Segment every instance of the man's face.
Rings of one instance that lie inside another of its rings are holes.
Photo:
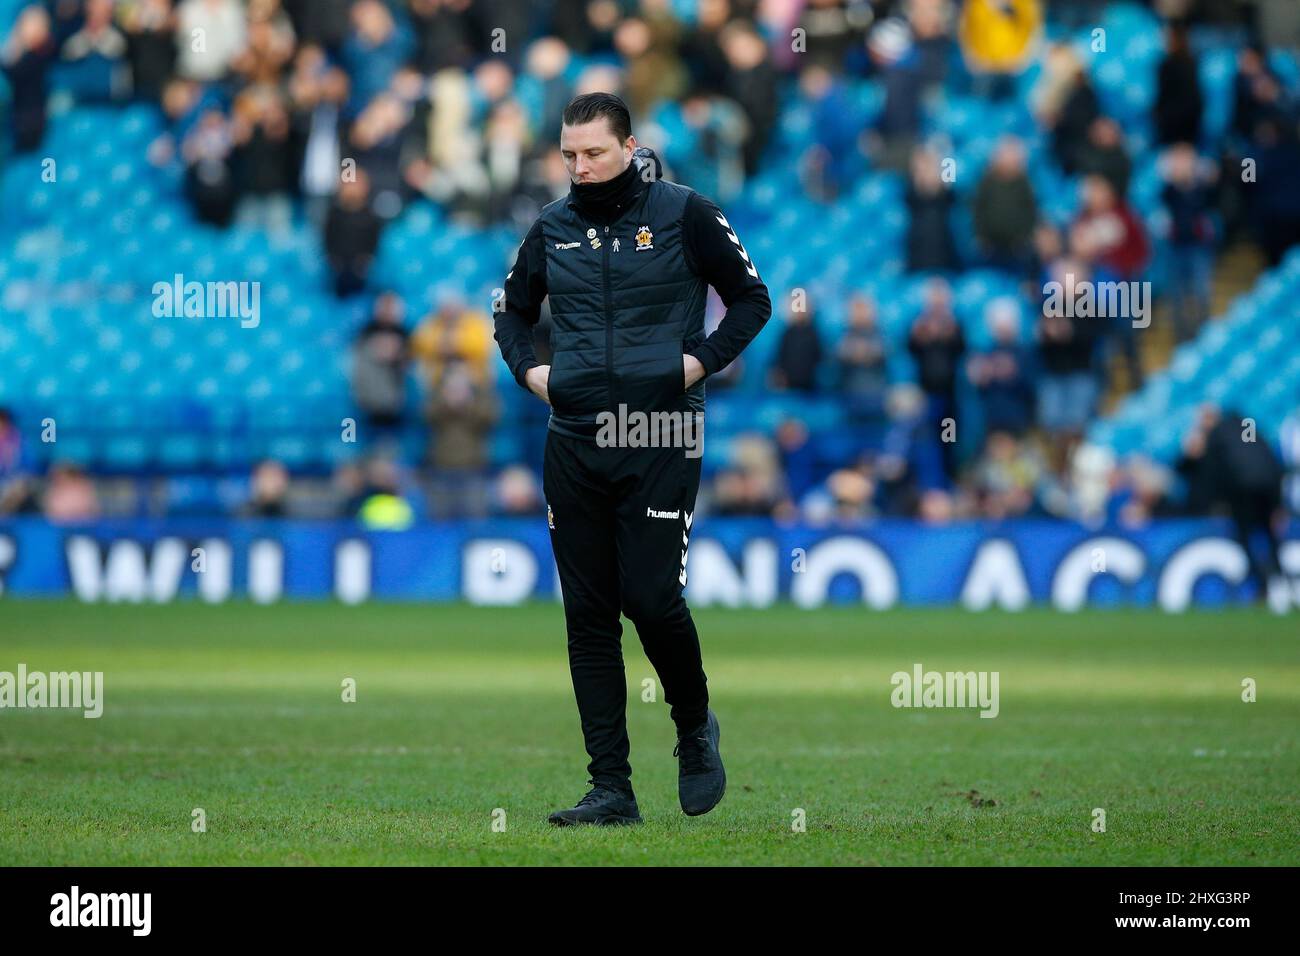
[[[575,126],[563,125],[560,140],[561,151],[571,180],[578,184],[592,184],[607,181],[622,173],[630,161],[636,146],[635,136],[629,136],[622,145],[613,133],[607,117],[601,116],[591,122]]]

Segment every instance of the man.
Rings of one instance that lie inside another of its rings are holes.
[[[496,312],[495,337],[517,382],[551,405],[543,469],[543,487],[565,610],[570,665],[593,786],[577,805],[550,815],[553,825],[635,823],[641,819],[632,788],[625,719],[626,681],[622,661],[620,611],[631,620],[662,685],[678,735],[679,799],[685,814],[699,815],[714,808],[726,790],[717,719],[710,709],[696,629],[683,595],[689,537],[700,476],[700,455],[689,444],[703,422],[704,379],[732,362],[771,316],[769,293],[731,226],[716,205],[688,187],[662,180],[656,154],[636,145],[626,104],[610,93],[593,93],[574,98],[562,113],[561,148],[571,180],[569,195],[545,206],[521,245],[505,284],[504,308]],[[629,440],[611,443],[601,425],[619,412],[667,415],[677,426],[663,448]],[[545,296],[550,295],[553,358],[550,366],[538,364],[531,334]],[[703,330],[707,285],[715,287],[728,312],[707,338]]]
[[[1284,467],[1269,442],[1253,434],[1246,438],[1243,415],[1234,409],[1222,410],[1208,401],[1201,406],[1194,429],[1184,440],[1183,453],[1176,468],[1189,485],[1189,507],[1204,509],[1218,503],[1226,505],[1235,530],[1236,539],[1247,559],[1250,572],[1259,584],[1259,594],[1275,613],[1285,613],[1290,605],[1289,587],[1280,565],[1281,536],[1286,520],[1282,497]],[[1263,556],[1252,546],[1257,535],[1265,538]]]

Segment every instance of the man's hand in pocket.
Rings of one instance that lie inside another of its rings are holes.
[[[683,357],[685,387],[689,388],[698,381],[705,377],[705,370],[701,362],[693,356],[685,353]]]
[[[551,365],[538,365],[528,370],[525,374],[525,381],[529,389],[546,403],[550,404],[548,388]]]

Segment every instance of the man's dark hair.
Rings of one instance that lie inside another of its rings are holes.
[[[631,134],[630,115],[628,108],[621,98],[611,93],[598,92],[577,96],[570,101],[563,112],[563,124],[571,126],[586,124],[601,116],[605,116],[613,133],[622,145]]]

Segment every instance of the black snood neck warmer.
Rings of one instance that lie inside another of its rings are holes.
[[[590,184],[571,183],[570,191],[574,202],[585,217],[606,224],[611,223],[635,202],[645,184],[641,175],[641,163],[635,153],[633,159],[620,174],[607,181]]]

